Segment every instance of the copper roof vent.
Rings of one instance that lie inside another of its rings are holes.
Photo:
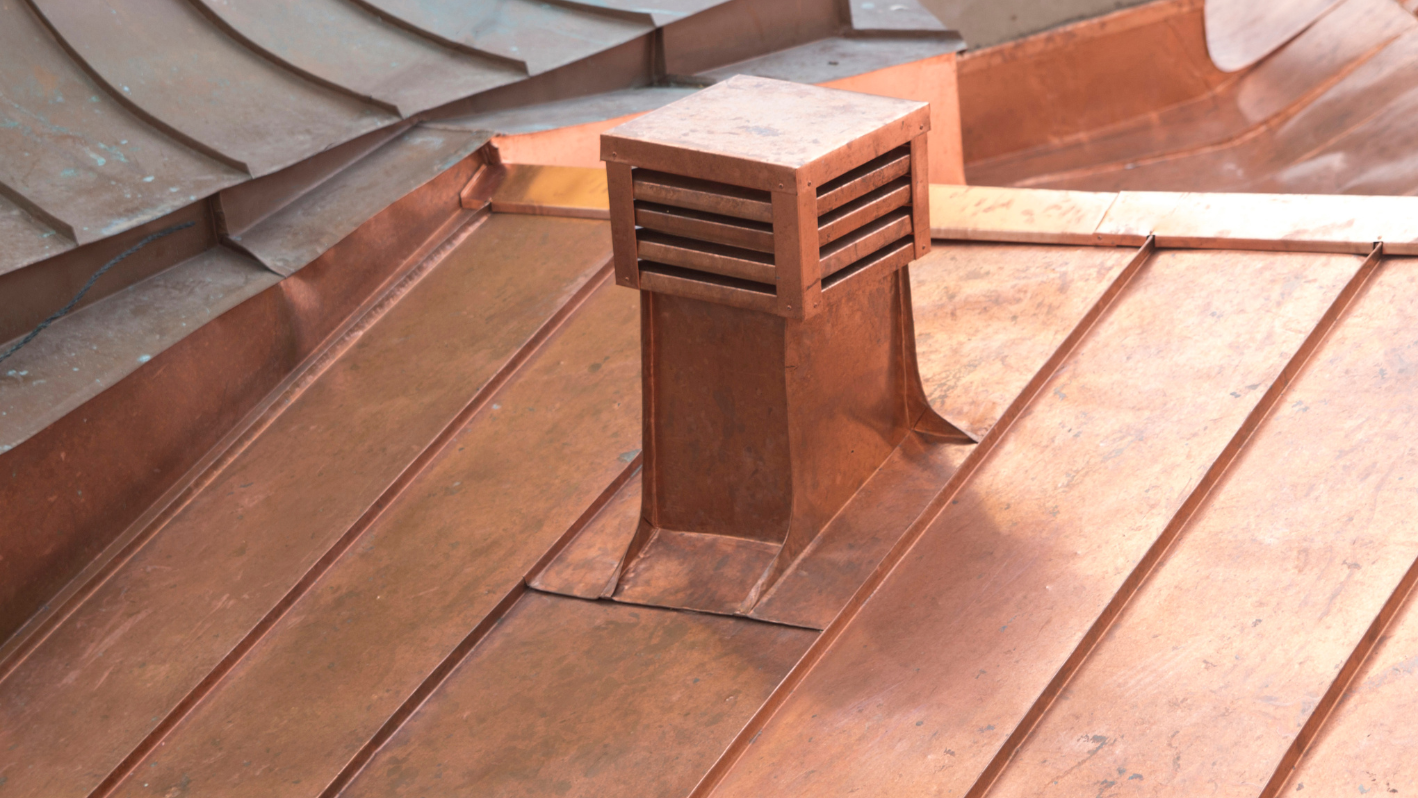
[[[602,136],[602,157],[607,163],[617,282],[641,290],[644,470],[641,522],[622,563],[615,596],[625,601],[725,613],[747,613],[914,427],[968,443],[967,437],[930,411],[917,373],[907,264],[930,250],[926,151],[929,105],[759,78],[736,77],[610,131]]]

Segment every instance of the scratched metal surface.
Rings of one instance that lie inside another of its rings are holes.
[[[525,73],[509,65],[445,46],[385,22],[359,6],[340,0],[251,0],[243,3],[232,0],[200,0],[204,8],[245,39],[249,46],[323,82],[384,103],[405,117],[452,101],[522,79]]]
[[[1415,345],[1411,331],[1418,287],[1411,261],[1386,264],[1313,355],[1307,369],[1283,394],[1204,507],[1186,525],[1161,564],[1090,656],[997,782],[993,795],[1073,795],[1111,781],[1115,795],[1182,794],[1202,789],[1217,795],[1252,795],[1279,770],[1288,770],[1290,749],[1307,722],[1328,712],[1327,691],[1343,689],[1344,666],[1354,652],[1365,652],[1369,627],[1393,597],[1406,594],[1418,549],[1418,533],[1408,521],[1418,509],[1418,450],[1413,446],[1418,374],[1411,364]],[[1379,756],[1350,763],[1351,772],[1376,767],[1390,778],[1406,757]],[[1308,776],[1303,793],[1334,794],[1355,784]],[[1388,750],[1401,738],[1381,736],[1373,744]],[[1407,793],[1412,779],[1396,782]]]
[[[802,681],[780,691],[781,703],[761,729],[749,728],[714,795],[808,794],[839,795],[964,794],[972,788],[1175,516],[1186,507],[1188,497],[1360,265],[1360,257],[1261,253],[1163,251],[1146,263],[1132,283],[988,454],[857,613],[839,617]]]
[[[505,0],[473,6],[454,0],[359,0],[363,5],[441,40],[501,59],[524,70],[528,75],[536,75],[623,43],[655,30],[649,19],[601,12],[590,6],[579,7],[523,0]]]
[[[47,218],[66,240],[88,243],[162,216],[245,178],[241,172],[174,142],[117,103],[73,62],[22,0],[0,1],[0,171],[0,191],[20,198],[42,224]],[[0,233],[0,274],[51,254],[47,247],[32,251],[21,245],[30,236]]]
[[[181,785],[195,793],[231,790],[270,796],[305,796],[336,780],[345,766],[431,672],[520,585],[533,566],[626,465],[619,456],[637,445],[639,429],[638,296],[610,283],[603,272],[597,290],[532,359],[468,421],[351,550],[305,592],[286,615],[113,794],[123,796],[162,794]]]
[[[92,7],[59,0],[35,0],[36,7],[61,40],[105,83],[109,92],[172,135],[254,176],[264,175],[397,119],[391,112],[312,83],[277,66],[224,35],[190,4],[173,0],[117,0],[101,10],[96,20]]]

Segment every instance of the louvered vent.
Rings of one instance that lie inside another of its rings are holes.
[[[637,168],[632,173],[638,266],[643,280],[672,290],[683,280],[762,294],[765,307],[777,296],[778,279],[775,265],[774,212],[771,192]],[[902,146],[826,183],[816,191],[816,226],[822,284],[824,289],[865,267],[887,260],[900,265],[910,260],[914,249],[910,147]]]

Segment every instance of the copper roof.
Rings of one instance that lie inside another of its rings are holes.
[[[0,453],[0,796],[752,795],[1401,794],[1418,787],[1410,753],[1418,543],[1410,532],[1418,221],[1415,197],[1208,193],[1210,188],[1405,190],[1408,12],[1388,0],[1348,0],[1267,23],[1301,32],[1232,43],[1261,60],[1228,74],[1210,60],[1201,2],[1170,0],[965,58],[961,79],[970,174],[1047,188],[931,186],[932,251],[908,267],[922,386],[934,410],[978,444],[912,431],[749,615],[647,607],[615,592],[615,571],[638,519],[642,472],[640,297],[615,284],[605,171],[495,163],[476,119],[536,127],[536,113],[457,105],[457,119],[415,124],[397,117],[457,81],[338,84],[352,48],[281,46],[286,33],[314,42],[332,31],[309,3],[256,13],[215,2],[166,8],[147,1],[112,7],[149,36],[203,23],[227,37],[192,56],[257,64],[244,87],[300,84],[311,137],[334,118],[349,135],[313,159],[297,140],[250,140],[249,162],[297,159],[259,184],[228,164],[252,127],[216,125],[210,141],[182,147],[181,120],[210,125],[211,97],[108,93],[63,125],[119,119],[155,147],[122,155],[182,153],[189,180],[232,179],[214,200],[163,205],[134,166],[129,189],[104,189],[92,139],[56,136],[38,160],[67,158],[90,191],[0,173],[17,252],[30,259],[88,252],[56,229],[130,213],[141,234],[178,218],[202,222],[131,264],[136,283],[66,319],[65,335],[39,339],[4,368],[26,369],[25,390],[0,395]],[[340,5],[338,24],[376,30],[441,76],[546,68],[529,96],[556,82],[559,53],[520,29],[473,28],[442,4]],[[602,34],[669,24],[708,4],[511,3],[509,14],[569,14]],[[54,60],[85,91],[144,65],[119,42],[96,41],[92,59]],[[555,105],[567,123],[643,111],[684,92],[664,87]],[[1169,77],[1154,93],[1118,91],[1073,117],[1051,112],[1130,63],[1143,84],[1160,61]],[[28,7],[0,3],[33,39],[61,56]],[[1013,99],[989,92],[1027,73]],[[72,9],[35,0],[47,20]]]
[[[233,3],[222,0],[115,0],[98,9],[47,0],[0,2],[0,90],[7,101],[0,141],[0,274],[136,227],[245,181],[279,172],[370,132],[402,125],[402,120],[444,119],[688,78],[699,86],[715,79],[697,73],[819,40],[852,35],[852,47],[896,63],[960,49],[964,44],[911,2],[905,15],[858,3],[840,9],[830,0],[790,5],[739,0],[677,0],[648,7],[626,2],[541,2],[505,0],[470,13],[466,3],[369,0]],[[913,50],[883,56],[906,44]]]
[[[962,59],[960,81],[967,178],[971,184],[1100,190],[1148,190],[1382,194],[1408,194],[1418,191],[1418,180],[1406,156],[1414,114],[1412,98],[1418,25],[1412,13],[1393,0],[1343,0],[1337,3],[1281,3],[1179,2],[1153,4],[1026,40],[977,51]],[[1262,60],[1235,73],[1226,73],[1229,44]],[[1245,9],[1261,9],[1280,18],[1273,22],[1245,18]]]

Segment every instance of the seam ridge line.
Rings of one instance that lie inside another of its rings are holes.
[[[96,591],[183,510],[197,494],[206,489],[266,429],[378,319],[419,282],[443,257],[470,235],[487,218],[487,214],[456,215],[408,258],[367,301],[358,307],[318,345],[200,459],[105,548],[102,553],[0,647],[0,684],[11,674]],[[440,236],[451,225],[452,231]]]
[[[1016,420],[1028,410],[1047,384],[1108,312],[1156,250],[1154,239],[1150,236],[1129,262],[1015,399],[926,508],[907,528],[901,537],[834,619],[808,649],[696,785],[688,798],[707,798],[724,778],[779,710],[850,624],[874,592],[896,569],[931,525],[1011,430]]]

